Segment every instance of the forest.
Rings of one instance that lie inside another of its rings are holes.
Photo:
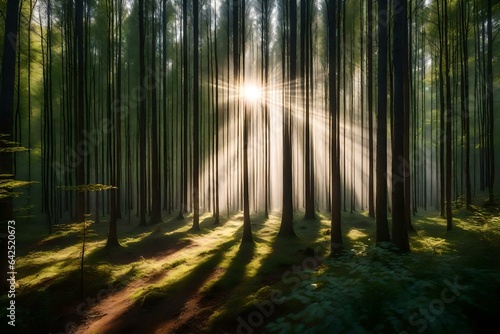
[[[500,310],[500,151],[500,0],[77,0],[0,0],[0,260],[1,333],[483,333],[497,327]]]

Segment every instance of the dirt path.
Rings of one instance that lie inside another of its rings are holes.
[[[147,284],[143,278],[138,280],[134,281],[123,289],[115,293],[108,296],[102,300],[87,312],[87,320],[77,328],[75,334],[92,333],[104,333],[106,325],[113,322],[118,321],[120,316],[131,307],[133,303],[130,297],[136,291]]]
[[[155,334],[168,333],[185,333],[184,329],[188,327],[190,328],[189,332],[192,333],[201,332],[210,313],[218,305],[212,304],[209,306],[202,306],[201,302],[205,294],[199,290],[191,293],[184,303],[178,314],[172,314],[158,323],[154,331]],[[168,300],[161,304],[154,308],[162,313],[172,310],[172,306],[177,307],[176,303],[171,304]],[[218,278],[225,270],[218,268],[216,268],[205,281],[207,283]],[[196,318],[196,322],[192,320]]]
[[[215,267],[206,278],[201,277],[194,287],[189,285],[177,291],[173,295],[161,300],[152,306],[143,306],[133,303],[132,294],[153,284],[168,275],[168,271],[146,278],[141,278],[133,281],[122,289],[107,296],[86,312],[86,319],[76,329],[75,334],[112,333],[133,333],[137,332],[158,333],[175,333],[188,326],[191,333],[201,332],[204,324],[211,312],[217,305],[213,303],[208,306],[202,306],[200,302],[205,295],[201,289],[206,283],[219,278],[224,273],[226,269]],[[161,258],[166,261],[168,256]],[[194,323],[192,319],[197,319]]]

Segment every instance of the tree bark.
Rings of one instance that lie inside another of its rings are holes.
[[[452,114],[450,72],[450,61],[448,39],[448,2],[443,2],[444,22],[444,43],[445,53],[444,57],[445,61],[445,80],[446,95],[445,99],[446,105],[445,119],[446,137],[445,143],[446,149],[446,175],[445,179],[446,195],[446,208],[447,230],[449,232],[452,228],[452,205],[451,200],[452,193],[451,189],[452,185],[452,180],[451,176],[452,172],[452,128]]]
[[[367,87],[368,110],[369,136],[369,169],[368,174],[369,178],[368,193],[368,197],[369,217],[375,217],[374,198],[374,183],[373,170],[374,168],[373,163],[374,159],[373,154],[373,86],[373,21],[372,23],[373,15],[373,0],[368,0],[367,23],[367,66],[368,70]]]
[[[153,18],[151,23],[152,27],[151,48],[151,67],[152,71],[151,76],[152,83],[151,96],[151,162],[152,166],[151,171],[151,196],[152,208],[150,220],[150,224],[158,224],[161,220],[161,195],[158,150],[158,128],[157,105],[157,93],[156,70],[156,24],[154,19],[154,15],[156,8],[154,0],[152,3],[152,14]]]
[[[287,62],[289,62],[289,76],[288,81],[289,97],[290,101],[286,103],[285,111],[283,119],[283,201],[282,216],[280,228],[278,235],[287,237],[290,236],[295,236],[293,225],[293,197],[292,158],[291,135],[291,127],[293,116],[293,109],[295,106],[296,77],[297,43],[297,0],[289,1],[289,26],[290,30]]]
[[[142,88],[140,93],[145,95],[140,98],[139,107],[139,195],[139,212],[140,220],[139,225],[146,226],[146,157],[146,121],[147,117],[146,112],[146,108],[145,74],[145,38],[144,15],[144,0],[139,0],[139,73],[140,87]]]
[[[310,95],[310,79],[312,62],[308,61],[312,56],[312,51],[310,47],[310,34],[312,22],[311,21],[309,0],[301,0],[301,75],[302,89],[305,106],[305,184],[305,214],[304,219],[311,220],[316,218],[314,204],[314,180],[313,175],[314,163],[312,159],[311,149],[310,122]]]
[[[193,62],[194,66],[193,73],[193,162],[192,179],[193,209],[194,213],[193,218],[193,230],[199,230],[200,207],[199,202],[199,108],[199,49],[199,5],[198,0],[193,0],[193,48],[194,46],[193,55]]]
[[[187,190],[188,168],[188,144],[187,140],[188,136],[188,118],[189,78],[188,47],[188,30],[187,21],[188,17],[187,10],[187,6],[188,0],[183,0],[182,8],[183,26],[183,40],[182,44],[183,48],[182,52],[183,74],[183,92],[182,123],[182,148],[181,185],[181,198],[178,219],[183,219],[184,215],[187,211]]]
[[[387,48],[387,27],[389,23],[387,11],[387,0],[379,0],[378,19],[378,38],[379,42],[378,65],[378,97],[377,138],[377,158],[376,181],[377,188],[376,213],[376,243],[390,241],[389,230],[387,218]]]
[[[75,3],[75,12],[77,59],[76,77],[77,95],[77,106],[75,118],[75,152],[78,152],[78,158],[79,160],[76,167],[76,185],[83,185],[85,182],[85,155],[79,153],[79,145],[84,143],[84,132],[85,128],[84,117],[85,110],[84,109],[84,89],[85,85],[84,56],[85,51],[83,47],[83,0],[77,0]],[[76,207],[76,222],[84,222],[85,202],[85,193],[82,191],[78,191],[76,197],[77,202]]]
[[[467,210],[471,210],[472,191],[471,190],[470,163],[470,124],[469,101],[469,78],[468,61],[469,57],[468,52],[468,38],[469,20],[468,16],[469,11],[467,10],[468,2],[464,0],[461,0],[460,4],[461,10],[461,24],[462,56],[462,69],[463,67],[462,76],[462,115],[463,123],[465,134],[465,166],[464,170],[465,178],[466,195],[465,197]]]
[[[330,127],[330,150],[331,172],[331,255],[336,255],[343,249],[343,243],[341,227],[341,198],[339,148],[339,137],[338,127],[339,113],[337,109],[337,104],[336,67],[336,50],[337,46],[336,17],[337,12],[336,7],[336,0],[331,0],[327,2],[328,32],[328,62],[329,66],[328,81],[328,88]]]
[[[392,240],[395,245],[400,251],[405,252],[410,250],[407,227],[405,220],[404,185],[404,166],[400,166],[404,161],[404,142],[400,139],[404,137],[405,98],[408,98],[404,94],[404,83],[407,67],[405,65],[407,53],[405,49],[409,46],[405,43],[405,37],[407,21],[407,0],[403,0],[394,3],[395,22],[394,20],[393,48],[394,86],[393,101],[394,105],[393,128],[394,137],[392,159]]]
[[[494,109],[493,86],[493,66],[492,64],[493,54],[492,13],[492,0],[488,0],[487,12],[488,22],[488,29],[487,33],[488,37],[488,45],[487,68],[487,94],[489,118],[489,167],[489,204],[494,205],[494,196],[495,166],[494,136]]]

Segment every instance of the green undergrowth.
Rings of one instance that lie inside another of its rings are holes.
[[[412,253],[400,255],[388,245],[375,246],[362,240],[352,241],[350,249],[345,250],[341,257],[325,260],[318,270],[309,272],[302,280],[297,274],[297,279],[287,292],[274,302],[276,311],[272,315],[262,331],[273,333],[321,333],[328,332],[351,333],[450,333],[463,333],[482,332],[490,325],[495,323],[500,310],[500,263],[498,256],[500,249],[500,221],[497,207],[488,211],[477,207],[473,213],[456,211],[453,230],[447,233],[445,219],[427,213],[414,217],[413,224],[418,232],[411,234]],[[247,316],[244,326],[256,324],[255,320]],[[270,292],[261,296],[269,298]]]
[[[195,242],[202,247],[192,251],[182,252],[187,260],[183,265],[175,269],[161,279],[142,290],[138,290],[133,296],[140,305],[151,306],[167,298],[175,298],[181,291],[188,290],[191,295],[198,293],[203,294],[206,303],[219,295],[225,295],[225,306],[214,313],[217,314],[225,313],[224,309],[239,311],[245,303],[252,303],[254,294],[267,279],[270,283],[276,280],[273,276],[277,269],[286,267],[301,259],[307,246],[317,238],[317,233],[310,229],[301,237],[281,239],[276,237],[280,222],[280,217],[272,215],[266,221],[259,213],[252,217],[252,226],[254,237],[254,243],[241,244],[242,230],[242,215],[236,215],[222,227],[204,237],[195,238]],[[322,223],[314,222],[319,228]]]
[[[164,273],[183,267],[190,255],[189,249],[202,242],[204,235],[222,232],[221,238],[225,240],[230,238],[225,229],[213,225],[207,215],[206,222],[202,224],[202,231],[194,233],[190,232],[190,219],[180,220],[173,217],[166,217],[162,223],[153,226],[139,227],[135,218],[130,225],[125,218],[118,225],[121,248],[105,248],[108,224],[106,220],[96,223],[87,220],[83,282],[83,293],[81,281],[81,263],[83,232],[83,224],[64,224],[53,226],[54,233],[49,235],[39,224],[23,220],[16,221],[16,264],[17,278],[16,294],[17,332],[32,333],[34,328],[42,332],[48,332],[53,329],[62,330],[65,324],[73,323],[80,324],[83,320],[81,313],[83,295],[83,310],[94,304],[100,297],[127,287],[134,281],[142,279],[145,285],[151,284],[162,277]],[[3,306],[7,301],[5,294],[0,300]],[[1,309],[0,316],[5,317],[5,310]]]
[[[298,211],[294,224],[297,237],[278,238],[280,214],[271,214],[268,220],[260,214],[252,215],[253,243],[241,244],[243,216],[240,212],[215,225],[210,214],[201,217],[201,231],[191,231],[191,217],[181,220],[169,216],[155,226],[139,227],[135,220],[129,225],[126,218],[118,226],[121,248],[106,249],[107,222],[87,223],[83,284],[84,308],[92,305],[88,300],[96,301],[103,290],[107,293],[129,288],[134,307],[150,310],[176,301],[180,310],[188,300],[197,296],[200,313],[206,320],[201,326],[207,331],[270,333],[375,332],[456,332],[456,328],[468,333],[479,329],[477,323],[486,322],[497,312],[500,295],[500,220],[498,207],[475,207],[473,212],[455,208],[453,230],[446,233],[446,221],[433,211],[418,213],[413,219],[413,225],[418,232],[410,234],[412,253],[399,255],[388,245],[375,246],[375,223],[365,212],[343,213],[344,252],[336,258],[329,258],[330,216],[317,212],[317,219],[304,221]],[[20,221],[17,228],[17,260],[18,284],[16,297],[18,332],[32,332],[34,328],[47,332],[60,329],[69,323],[81,324],[84,318],[78,311],[81,306],[80,269],[83,225],[72,224],[56,226],[54,234],[39,238],[42,232],[39,226]],[[459,286],[458,294],[449,291],[451,286]]]

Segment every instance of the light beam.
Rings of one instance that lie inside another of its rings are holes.
[[[262,95],[261,88],[253,84],[245,84],[243,88],[243,95],[244,97],[247,102],[256,103],[260,101],[262,97]]]

